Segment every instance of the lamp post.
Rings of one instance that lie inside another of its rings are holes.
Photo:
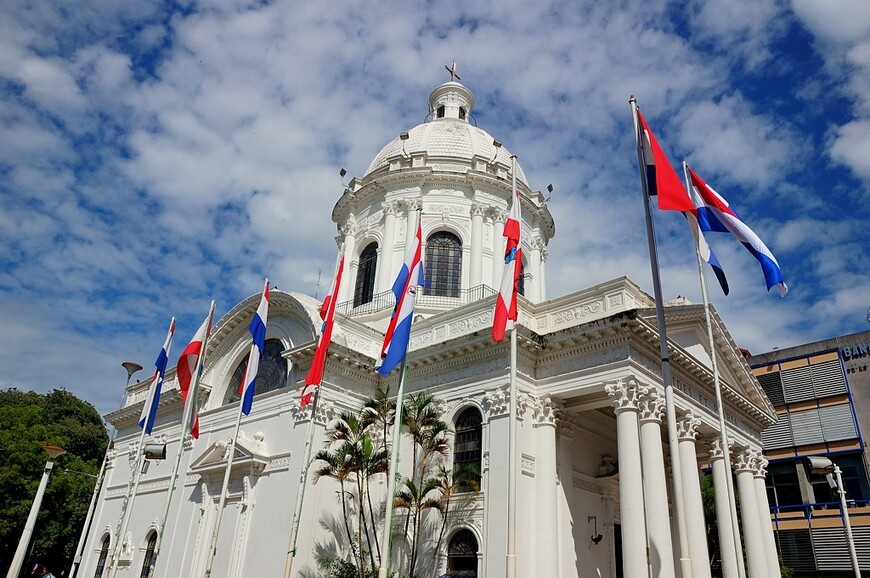
[[[84,545],[95,509],[97,497],[101,489],[105,473],[106,464],[109,453],[113,449],[115,431],[108,445],[106,452],[102,461],[101,468],[97,478],[91,500],[78,544],[77,543],[76,551],[69,574],[69,578],[74,578],[81,563]],[[135,362],[130,361],[126,361],[121,363],[127,373],[126,383],[124,390],[125,397],[133,374],[143,369],[143,366]]]
[[[38,513],[53,465],[53,460],[58,456],[67,452],[59,446],[47,445],[42,448],[48,453],[49,457],[46,463],[41,481],[38,488],[14,556],[11,565],[7,574],[7,578],[17,578],[20,573],[24,558],[28,549]]]
[[[845,491],[839,466],[827,458],[821,457],[808,457],[809,467],[812,472],[826,475],[829,485],[832,489],[836,488],[840,498],[840,511],[845,531],[853,569],[856,578],[861,578],[860,570],[847,507],[845,496]]]

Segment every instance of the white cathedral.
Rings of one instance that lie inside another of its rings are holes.
[[[504,577],[508,566],[509,343],[493,343],[490,333],[496,292],[504,264],[503,228],[511,199],[511,152],[473,122],[474,95],[454,78],[431,91],[427,121],[400,134],[377,154],[364,175],[351,181],[332,210],[346,269],[317,411],[300,407],[300,388],[311,364],[321,326],[318,301],[301,293],[272,290],[265,353],[260,363],[253,411],[241,421],[211,577],[284,577],[293,517],[300,514],[293,577],[321,576],[320,555],[347,556],[338,483],[330,478],[303,477],[306,434],[313,419],[315,451],[323,446],[326,431],[343,411],[357,412],[378,385],[396,391],[397,372],[384,379],[373,370],[393,306],[391,288],[420,211],[426,284],[419,293],[408,354],[407,393],[430,392],[439,398],[442,418],[451,428],[445,466],[470,464],[480,471],[479,491],[458,494],[439,544],[430,532],[417,565],[417,576]],[[522,577],[669,577],[682,575],[680,559],[689,557],[693,578],[710,577],[711,565],[699,477],[704,468],[712,472],[718,511],[718,541],[724,551],[734,550],[733,517],[728,515],[726,480],[733,468],[740,500],[746,563],[724,555],[720,565],[726,578],[780,576],[769,516],[761,431],[776,421],[775,413],[718,315],[712,319],[732,461],[730,469],[722,451],[703,307],[677,300],[666,307],[681,472],[671,472],[654,300],[625,276],[551,300],[545,282],[548,241],[555,235],[555,223],[543,197],[516,168],[522,212],[522,278],[517,327],[516,504],[516,575]],[[105,417],[118,431],[76,576],[146,578],[160,537],[153,577],[205,577],[231,437],[239,410],[237,392],[251,342],[248,326],[261,297],[257,293],[236,305],[214,325],[202,377],[199,440],[186,439],[180,474],[165,525],[162,519],[181,436],[182,401],[173,369],[168,373],[155,426],[146,442],[167,443],[169,460],[150,460],[138,486],[125,535],[116,535],[133,466],[140,452],[138,420],[149,383],[129,384],[124,406]],[[688,552],[681,553],[671,479],[681,476]],[[393,529],[393,569],[402,568],[403,525],[399,511]],[[377,474],[370,482],[385,508],[386,474]],[[410,460],[404,447],[400,471],[409,476]],[[302,483],[306,483],[302,510],[295,512]]]

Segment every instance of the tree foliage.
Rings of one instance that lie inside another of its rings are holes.
[[[59,445],[68,452],[57,458],[40,508],[31,543],[30,557],[26,561],[42,561],[57,574],[71,563],[91,498],[99,468],[108,444],[108,436],[100,415],[93,406],[63,389],[56,389],[49,393],[24,392],[14,389],[0,390],[0,569],[6,573],[16,549],[48,458],[43,445]]]

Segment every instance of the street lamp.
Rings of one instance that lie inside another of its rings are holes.
[[[53,465],[53,461],[57,456],[67,453],[61,446],[47,445],[42,448],[48,453],[49,457],[45,465],[44,472],[26,522],[13,559],[11,565],[7,574],[7,578],[17,578],[20,573],[23,563],[25,555],[28,549],[38,513]]]
[[[829,485],[832,489],[836,488],[840,497],[840,510],[845,530],[853,568],[856,578],[861,578],[861,575],[851,528],[845,495],[845,489],[843,483],[839,466],[826,457],[807,457],[811,472],[825,475]]]

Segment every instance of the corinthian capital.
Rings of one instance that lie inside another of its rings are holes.
[[[618,414],[624,411],[639,411],[638,400],[640,386],[635,379],[630,378],[626,380],[621,379],[615,382],[605,384],[605,391],[611,399],[614,411]]]
[[[699,427],[702,421],[690,411],[686,411],[676,422],[677,430],[677,436],[679,440],[685,440],[689,439],[694,441],[697,437]]]

